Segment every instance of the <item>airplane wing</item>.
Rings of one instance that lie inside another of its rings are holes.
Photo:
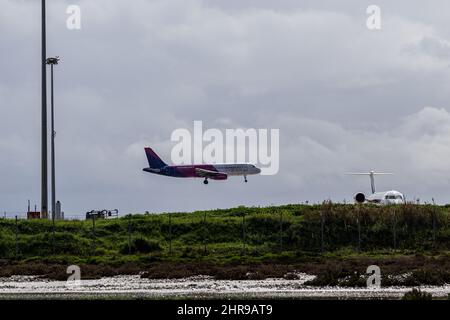
[[[226,173],[208,170],[203,169],[199,168],[195,168],[196,172],[199,177],[209,178],[215,180],[226,180],[228,176]]]

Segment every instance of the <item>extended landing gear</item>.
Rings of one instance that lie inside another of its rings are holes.
[[[244,176],[244,180],[246,184],[248,182],[247,177],[248,176]]]
[[[209,182],[206,177],[205,180],[203,182],[206,186]]]

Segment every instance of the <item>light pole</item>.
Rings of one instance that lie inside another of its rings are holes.
[[[57,56],[46,59],[46,64],[50,65],[51,69],[51,133],[52,131],[51,140],[51,181],[52,187],[51,185],[52,197],[52,220],[54,225],[56,209],[56,197],[55,174],[55,137],[56,133],[55,129],[54,112],[54,65],[57,65],[60,60],[58,56]]]
[[[46,4],[45,0],[42,0],[41,5],[41,38],[42,42],[41,47],[42,51],[41,64],[42,65],[41,72],[42,80],[41,87],[42,85],[41,100],[41,119],[42,125],[41,130],[41,218],[48,218],[48,178],[47,149],[47,109],[46,64]]]

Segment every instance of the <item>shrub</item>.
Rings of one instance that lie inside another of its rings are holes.
[[[432,300],[432,294],[425,292],[423,292],[419,289],[413,288],[412,291],[406,292],[402,299],[403,300]]]
[[[137,238],[137,239],[132,240],[130,248],[128,243],[126,243],[122,246],[121,253],[126,254],[130,252],[132,254],[139,253],[148,254],[146,253],[157,252],[162,251],[162,247],[160,246],[159,242],[153,240],[149,240],[142,238]]]

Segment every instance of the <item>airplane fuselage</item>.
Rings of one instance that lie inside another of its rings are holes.
[[[165,163],[151,148],[147,147],[145,151],[149,163],[149,167],[143,169],[143,171],[159,175],[180,178],[203,178],[205,184],[208,184],[208,179],[217,180],[227,180],[228,176],[243,176],[246,183],[247,181],[247,176],[258,174],[262,171],[254,165],[246,163],[226,164],[209,164],[187,165],[178,165],[170,166]]]
[[[219,173],[214,177],[210,177],[211,179],[218,180],[225,180],[229,176],[244,176],[258,174],[260,173],[260,169],[256,168],[254,165],[245,163],[240,163],[236,164],[211,164],[189,165],[167,166],[157,169],[151,168],[147,168],[143,169],[144,171],[156,174],[161,175],[180,178],[204,178],[205,176],[201,174],[203,170]],[[222,172],[225,175],[221,175]]]
[[[404,203],[405,201],[403,194],[397,191],[393,190],[389,191],[381,192],[378,192],[374,193],[368,196],[366,200],[366,202],[370,203],[387,205],[400,204]]]

